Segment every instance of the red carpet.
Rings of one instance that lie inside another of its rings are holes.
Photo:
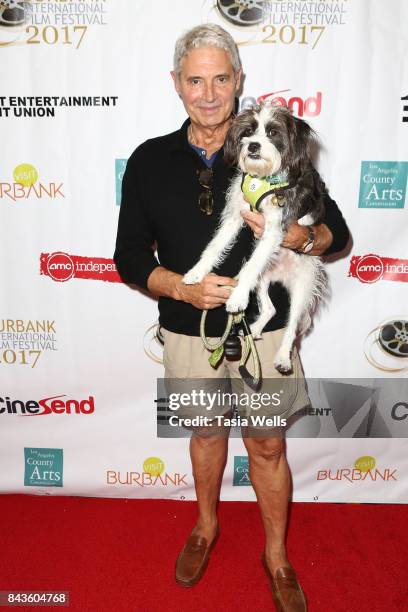
[[[0,590],[70,590],[71,603],[69,611],[168,612],[222,612],[274,610],[266,579],[259,558],[263,544],[262,529],[256,503],[222,502],[219,511],[221,534],[204,578],[196,587],[188,589],[177,586],[173,578],[174,561],[195,520],[195,504],[188,502],[153,500],[126,500],[18,495],[2,495],[0,531]],[[309,612],[393,612],[408,611],[408,507],[401,505],[296,504],[292,505],[288,543],[289,556],[298,573],[309,601]]]

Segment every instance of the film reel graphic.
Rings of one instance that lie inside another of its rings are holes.
[[[201,23],[214,23],[226,28],[232,35],[235,41],[238,46],[257,44],[260,42],[260,35],[262,35],[262,25],[267,22],[270,17],[271,9],[271,0],[202,0],[201,13]]]
[[[264,17],[264,9],[266,2],[259,0],[217,0],[217,7],[220,14],[228,21],[234,25],[242,27],[257,25],[263,21]]]
[[[408,320],[403,317],[393,317],[382,322],[367,335],[364,346],[364,354],[369,363],[374,367],[384,372],[399,372],[408,371]]]
[[[23,25],[26,21],[26,9],[29,4],[27,0],[22,1],[16,0],[0,0],[0,26],[11,28]]]
[[[159,364],[163,364],[163,359],[154,352],[152,348],[153,343],[163,349],[164,343],[164,339],[161,333],[159,323],[155,323],[148,328],[145,333],[143,337],[143,346],[144,352],[150,359]]]
[[[24,27],[28,20],[29,9],[31,8],[31,4],[29,0],[0,0],[0,47],[16,44],[19,44],[18,41],[23,32]]]

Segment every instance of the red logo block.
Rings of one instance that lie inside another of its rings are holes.
[[[400,282],[408,282],[408,260],[383,257],[373,254],[359,256],[352,256],[348,276],[357,278],[363,283],[374,283],[380,280],[388,280]]]
[[[57,282],[66,282],[72,278],[76,278],[98,280],[121,283],[122,281],[116,269],[116,267],[112,259],[108,259],[96,257],[88,257],[71,255],[61,252],[56,252],[51,254],[46,253],[42,253],[40,259],[40,274],[47,276]]]

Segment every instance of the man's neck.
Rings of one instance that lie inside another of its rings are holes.
[[[198,124],[191,122],[188,132],[188,137],[190,143],[207,151],[207,157],[211,157],[212,154],[223,146],[227,132],[231,124],[231,119],[229,119],[220,125],[215,127],[204,127]]]

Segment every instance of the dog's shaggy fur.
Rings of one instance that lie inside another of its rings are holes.
[[[243,172],[260,178],[285,172],[289,186],[274,193],[285,197],[283,207],[274,205],[270,195],[264,198],[259,207],[265,218],[265,229],[261,238],[255,242],[255,247],[250,258],[239,272],[238,283],[225,305],[229,313],[241,312],[247,307],[250,291],[256,289],[259,307],[259,317],[251,326],[252,335],[257,338],[276,311],[268,295],[268,289],[271,282],[281,282],[290,294],[290,311],[282,343],[275,357],[275,368],[283,374],[292,371],[291,352],[298,328],[303,332],[310,326],[309,311],[325,292],[326,280],[321,261],[318,257],[302,254],[280,246],[288,224],[295,222],[305,226],[320,223],[324,214],[324,197],[327,192],[326,187],[311,162],[311,148],[314,141],[314,133],[306,122],[293,116],[286,108],[265,105],[241,112],[234,121],[227,135],[224,150],[226,162],[238,166],[240,171],[233,180],[227,194],[227,199],[218,230],[202,254],[200,260],[182,279],[187,284],[197,283],[226,257],[244,223],[240,211],[248,206],[241,190]]]

